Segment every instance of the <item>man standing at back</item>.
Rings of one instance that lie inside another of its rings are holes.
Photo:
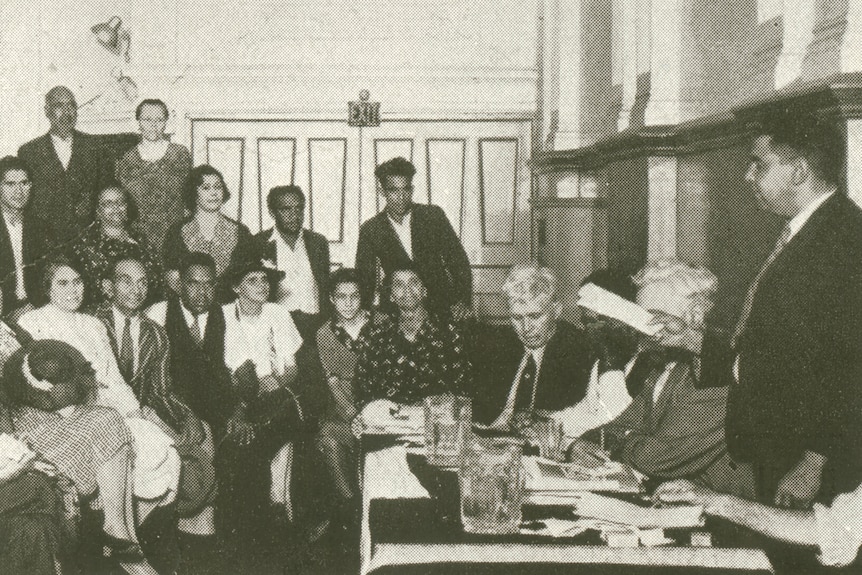
[[[862,480],[860,397],[859,388],[862,372],[862,211],[840,190],[844,144],[842,135],[833,126],[818,118],[783,110],[766,115],[754,137],[746,179],[761,207],[788,220],[780,239],[751,285],[733,334],[726,338],[707,331],[703,346],[702,376],[707,385],[730,384],[725,430],[729,452],[734,459],[753,463],[759,500],[784,507],[809,508],[813,501],[829,501],[836,493],[852,491]]]
[[[22,145],[18,155],[31,168],[33,179],[33,196],[28,209],[54,225],[57,238],[62,244],[71,240],[92,221],[92,195],[112,178],[112,169],[94,136],[75,131],[77,119],[77,104],[73,93],[65,86],[56,86],[45,95],[45,112],[51,127],[48,133]]]
[[[323,235],[303,228],[306,199],[302,189],[294,185],[272,187],[267,198],[267,206],[275,224],[273,228],[265,230],[254,236],[250,249],[254,252],[250,256],[238,255],[253,260],[267,260],[273,263],[275,268],[284,273],[284,277],[271,292],[271,300],[284,306],[290,311],[297,328],[305,341],[313,341],[318,327],[323,323],[329,296],[327,286],[330,268],[329,243]]]
[[[462,318],[471,307],[472,289],[472,278],[469,260],[456,234],[442,209],[434,205],[413,204],[412,199],[415,167],[403,157],[397,157],[378,166],[374,172],[380,184],[380,192],[386,199],[385,209],[362,225],[360,229],[355,267],[359,270],[368,286],[374,286],[382,306],[389,302],[389,295],[384,286],[389,284],[385,280],[394,270],[409,267],[415,268],[427,290],[429,312]],[[377,281],[378,264],[384,277]],[[368,301],[365,306],[370,308],[372,302]]]

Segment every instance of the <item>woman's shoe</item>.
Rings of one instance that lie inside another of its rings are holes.
[[[138,543],[104,534],[103,537],[105,556],[114,559],[119,562],[126,563],[133,563],[143,561],[145,557],[142,549]]]

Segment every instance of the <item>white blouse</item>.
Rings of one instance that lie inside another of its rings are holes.
[[[282,376],[288,367],[295,365],[295,354],[302,345],[302,339],[294,323],[290,312],[283,306],[272,303],[265,303],[259,316],[244,316],[239,314],[237,302],[222,306],[225,320],[225,364],[232,372],[250,359],[255,366],[257,375],[260,379],[268,375]]]

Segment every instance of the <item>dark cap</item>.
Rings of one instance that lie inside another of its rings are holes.
[[[275,284],[285,277],[285,272],[276,269],[271,262],[256,258],[244,258],[231,263],[225,273],[225,277],[231,286],[237,286],[249,274],[255,272],[264,272],[271,284]]]

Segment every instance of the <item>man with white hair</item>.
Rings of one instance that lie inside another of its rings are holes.
[[[655,314],[654,322],[661,322],[663,328],[653,337],[641,337],[639,361],[645,360],[649,366],[643,388],[625,411],[612,421],[587,433],[570,447],[570,458],[586,465],[594,465],[607,456],[630,465],[648,477],[657,479],[688,478],[695,479],[726,492],[750,494],[750,475],[732,463],[728,456],[724,436],[724,424],[727,394],[727,387],[699,388],[693,365],[702,344],[704,317],[712,306],[712,298],[718,282],[709,270],[693,268],[679,261],[662,261],[649,264],[633,278],[638,288],[637,303]]]
[[[576,404],[584,398],[595,358],[590,342],[583,331],[560,318],[562,306],[557,293],[558,279],[552,270],[534,265],[513,266],[503,285],[503,292],[507,295],[512,329],[491,329],[477,337],[474,367],[475,396],[473,406],[473,414],[476,421],[496,429],[507,430],[517,426],[518,420],[525,415],[529,418],[535,411],[557,411]]]

